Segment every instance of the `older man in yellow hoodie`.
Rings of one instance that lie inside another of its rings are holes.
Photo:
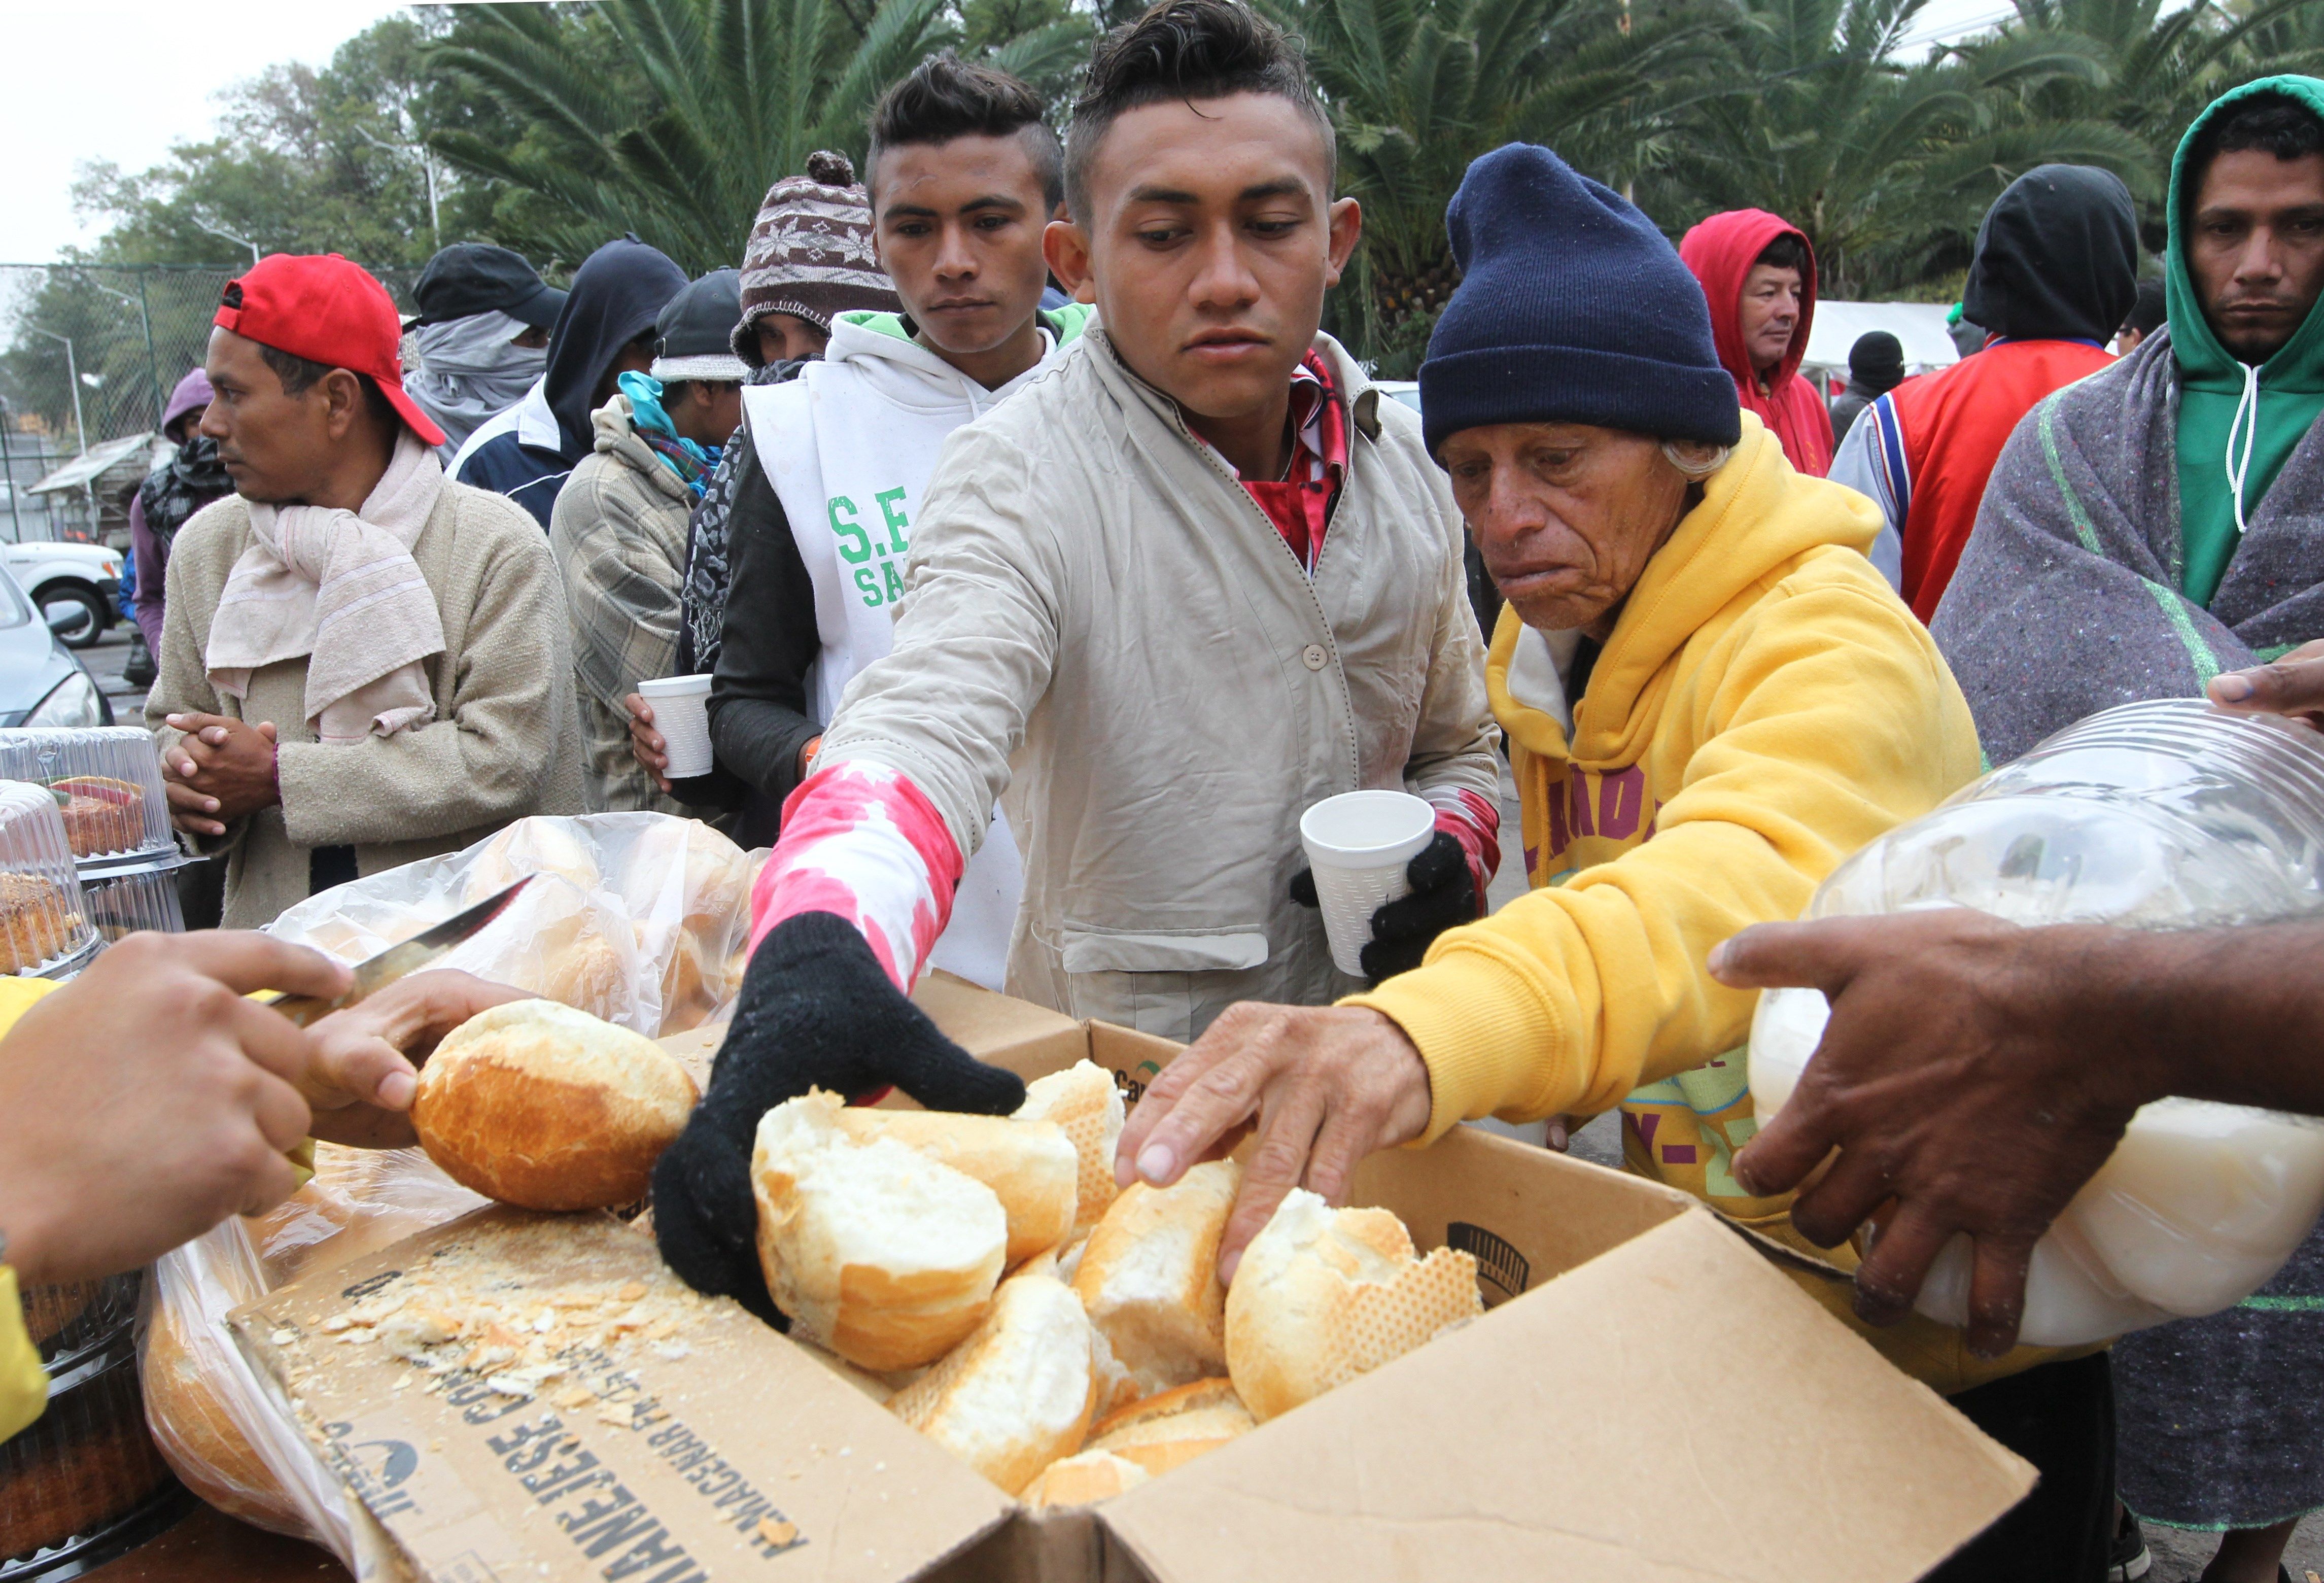
[[[1491,645],[1487,678],[1520,786],[1531,893],[1487,920],[1441,935],[1422,966],[1329,1009],[1237,1006],[1155,1081],[1124,1133],[1118,1171],[1163,1184],[1254,1115],[1259,1137],[1222,1262],[1229,1268],[1292,1185],[1339,1197],[1365,1152],[1437,1136],[1461,1120],[1623,1110],[1630,1168],[1693,1192],[1736,1219],[1789,1241],[1788,1199],[1745,1194],[1728,1167],[1754,1128],[1743,1050],[1754,996],[1720,986],[1705,968],[1710,948],[1750,923],[1794,918],[1838,861],[1883,830],[1925,812],[1978,772],[1979,752],[1967,705],[1926,632],[1865,558],[1880,522],[1861,495],[1794,471],[1720,373],[1703,298],[1665,239],[1634,207],[1536,146],[1510,145],[1472,164],[1447,218],[1464,280],[1437,326],[1421,376],[1425,435],[1508,603]],[[2036,1421],[2031,1434],[1988,1423],[2043,1467],[2046,1511],[2024,1508],[1939,1577],[2069,1578],[2103,1560],[2111,1443],[2102,1358],[2090,1372],[2054,1374],[1990,1416]],[[1961,1392],[2043,1362],[2042,1353],[1974,1360],[1954,1334],[1924,1323],[1874,1336],[1891,1358],[1944,1392]],[[1845,1287],[1809,1282],[1844,1315]]]

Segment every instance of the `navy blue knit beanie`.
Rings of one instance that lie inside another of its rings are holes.
[[[1425,443],[1433,455],[1452,433],[1500,423],[1572,421],[1673,439],[1732,445],[1741,437],[1736,385],[1718,359],[1703,292],[1669,242],[1637,208],[1603,185],[1581,176],[1545,147],[1513,143],[1472,162],[1447,211],[1447,227],[1463,278],[1435,325],[1419,378]]]

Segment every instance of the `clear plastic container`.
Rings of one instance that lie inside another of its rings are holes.
[[[2124,705],[2078,723],[1847,859],[1819,889],[1803,916],[1823,919],[1963,904],[2026,925],[2077,921],[2162,928],[2213,927],[2324,912],[2324,736],[2282,719],[2225,715],[2195,699]],[[2174,1097],[2142,1107],[2107,1162],[2034,1248],[2021,1338],[2037,1345],[2080,1345],[2174,1318],[2217,1312],[2247,1296],[2276,1273],[2324,1209],[2324,1124],[2255,1109]],[[1821,1037],[1829,1011],[1820,991],[1767,991],[1754,1019],[1748,1069],[1757,1114],[1767,1119],[1785,1102]],[[1948,1324],[1966,1323],[1971,1247],[1964,1235],[1941,1253],[1916,1303],[1922,1312]]]
[[[58,802],[45,787],[0,779],[0,974],[51,976],[86,955],[95,944]]]
[[[72,855],[78,860],[132,860],[175,853],[159,757],[151,735],[140,727],[124,727],[78,729],[21,728],[0,730],[0,777],[47,786],[57,796]]]
[[[145,930],[175,933],[186,930],[174,874],[182,864],[173,859],[143,866],[83,875],[82,885],[86,912],[103,943],[109,944],[134,931]]]

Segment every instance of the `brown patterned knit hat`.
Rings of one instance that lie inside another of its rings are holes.
[[[901,301],[872,255],[873,223],[867,193],[844,154],[819,150],[808,157],[806,175],[784,178],[769,189],[750,236],[742,267],[742,319],[731,337],[734,353],[754,367],[761,364],[754,327],[768,313],[785,312],[810,321],[828,334],[835,315],[850,310],[901,312]]]

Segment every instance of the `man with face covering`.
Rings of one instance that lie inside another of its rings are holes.
[[[448,468],[454,480],[504,495],[524,507],[547,531],[558,493],[573,468],[595,448],[592,413],[611,400],[622,372],[645,373],[652,364],[656,316],[688,282],[683,271],[666,255],[631,236],[605,244],[583,262],[550,335],[547,367],[542,378],[512,407],[476,428]]]
[[[1870,403],[1841,445],[1830,476],[1871,497],[1903,541],[1901,592],[1924,623],[1932,618],[1966,546],[1995,464],[2021,417],[2044,396],[2112,364],[2106,347],[2135,298],[2138,245],[2131,196],[2117,177],[2092,167],[2041,165],[2013,182],[1989,209],[1980,227],[1963,300],[1966,317],[1995,332],[1984,350],[1939,373],[1911,380]]]
[[[439,453],[448,463],[474,430],[521,400],[546,368],[550,335],[567,294],[544,283],[527,260],[509,249],[475,242],[443,247],[428,262],[413,290],[422,315],[413,327],[420,365],[406,375],[407,389],[447,436]]]

